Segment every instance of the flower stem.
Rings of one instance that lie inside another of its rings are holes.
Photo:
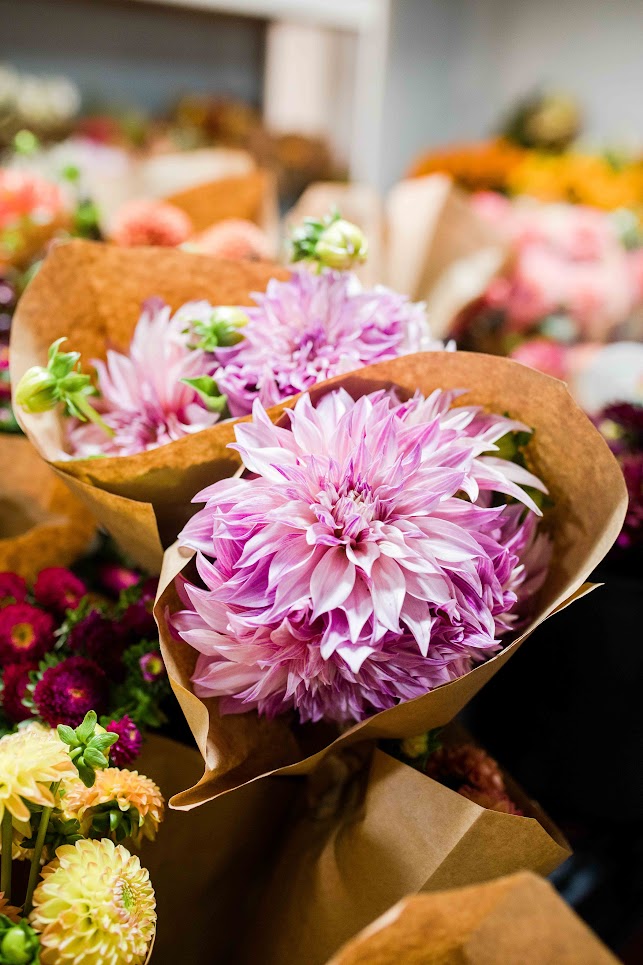
[[[44,807],[41,816],[31,864],[23,914],[25,918],[29,915],[32,909],[32,903],[33,895],[40,870],[40,862],[48,825],[54,807]],[[55,799],[57,793],[61,782],[57,782],[51,785],[51,793]]]
[[[5,900],[10,900],[11,894],[11,880],[13,839],[12,816],[8,809],[5,808],[1,824],[1,841],[2,847],[0,879],[0,891],[3,892]]]
[[[95,424],[111,438],[115,435],[114,430],[109,426],[105,422],[99,414],[87,400],[85,396],[81,394],[77,394],[73,396],[73,403],[79,411]]]

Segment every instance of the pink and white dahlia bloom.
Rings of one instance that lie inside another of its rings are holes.
[[[111,439],[94,423],[74,423],[68,435],[74,456],[113,455],[128,455],[154,448],[215,424],[219,416],[204,407],[196,391],[180,380],[202,375],[207,367],[202,351],[192,351],[186,346],[181,322],[160,299],[148,299],[137,324],[128,355],[109,350],[106,361],[94,360],[100,397],[95,404],[103,419],[115,432]]]
[[[517,626],[525,599],[539,587],[547,570],[550,544],[538,531],[540,511],[523,486],[546,491],[541,481],[522,467],[498,457],[497,441],[511,431],[526,431],[524,425],[471,406],[454,407],[458,392],[439,391],[400,404],[394,395],[378,391],[354,401],[343,389],[325,395],[315,408],[306,394],[289,413],[290,428],[274,426],[257,400],[251,422],[236,426],[236,447],[247,470],[243,477],[219,481],[194,497],[205,505],[184,528],[179,542],[196,550],[197,569],[204,586],[181,583],[180,590],[186,608],[171,618],[175,633],[199,652],[192,683],[198,697],[218,696],[220,713],[239,713],[252,709],[271,717],[295,708],[302,722],[319,720],[354,721],[427,692],[462,675],[500,649],[502,636]]]
[[[216,355],[219,366],[213,373],[219,389],[227,398],[232,416],[248,415],[256,398],[266,407],[304,391],[320,381],[375,363],[413,352],[443,349],[442,343],[431,340],[424,305],[410,302],[406,297],[382,286],[366,291],[352,273],[326,270],[317,275],[305,268],[298,268],[287,281],[270,280],[265,293],[253,295],[256,305],[245,310],[250,322],[243,330],[244,339],[231,348],[219,350]]]

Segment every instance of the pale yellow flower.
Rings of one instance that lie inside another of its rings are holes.
[[[21,833],[29,834],[30,812],[26,802],[45,807],[53,807],[55,802],[50,785],[76,774],[76,770],[65,745],[58,737],[56,732],[35,723],[0,739],[0,822],[6,810],[11,813],[14,825]]]
[[[41,881],[34,893],[34,908],[30,917],[30,924],[41,936],[41,965],[142,965],[155,930],[156,917],[154,893],[147,870],[141,867],[139,859],[107,839],[97,840],[84,840],[58,848],[56,859],[43,869]]]
[[[164,800],[159,788],[153,781],[135,771],[116,768],[107,768],[97,772],[95,784],[89,789],[78,779],[65,783],[62,804],[66,817],[77,819],[86,831],[91,825],[92,812],[100,806],[114,801],[124,813],[133,807],[139,812],[139,829],[131,836],[134,842],[139,845],[143,836],[153,841],[164,813]]]

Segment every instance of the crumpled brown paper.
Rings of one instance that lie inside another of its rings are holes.
[[[289,274],[278,266],[224,261],[172,249],[146,248],[127,249],[85,241],[73,241],[53,248],[18,304],[13,320],[10,351],[11,379],[14,388],[29,366],[45,363],[50,343],[67,334],[66,349],[80,351],[86,369],[94,357],[104,358],[108,347],[127,351],[144,299],[158,294],[175,309],[188,300],[207,298],[215,304],[250,304],[250,292],[264,290],[270,277],[286,278]],[[192,497],[210,481],[232,475],[241,464],[237,454],[226,447],[234,438],[234,421],[228,421],[150,451],[131,456],[84,459],[64,458],[64,418],[59,411],[29,416],[14,402],[14,409],[25,433],[39,452],[54,467],[135,562],[154,573],[160,570],[163,546],[170,543],[193,512]]]
[[[498,670],[542,621],[589,589],[583,584],[615,540],[623,522],[627,497],[622,474],[606,443],[560,382],[508,359],[465,353],[423,353],[377,364],[313,388],[313,399],[341,384],[355,397],[375,389],[395,385],[407,394],[419,389],[426,395],[436,388],[467,388],[459,404],[477,403],[525,422],[536,430],[529,448],[534,470],[548,486],[555,505],[547,514],[547,525],[556,546],[547,579],[536,600],[529,625],[517,639],[507,638],[504,650],[463,677],[356,724],[333,740],[329,730],[312,724],[294,728],[286,716],[270,721],[254,713],[219,716],[216,698],[201,700],[193,694],[190,681],[197,652],[171,634],[167,616],[181,607],[174,589],[174,578],[188,563],[189,555],[173,546],[166,553],[155,612],[159,627],[162,650],[172,685],[205,760],[205,772],[199,784],[174,798],[174,805],[187,809],[270,773],[289,775],[310,773],[328,753],[364,740],[388,737],[409,737],[448,723]]]
[[[369,241],[369,259],[357,272],[365,284],[383,283],[417,301],[425,301],[433,337],[442,339],[451,334],[452,323],[462,309],[482,294],[489,282],[506,264],[509,254],[507,242],[471,208],[467,196],[443,174],[404,180],[395,185],[384,200],[366,185],[323,182],[310,185],[288,216],[288,223],[295,224],[307,216],[322,217],[336,207],[344,217],[360,226]]]
[[[556,893],[552,886],[534,874],[523,872],[493,882],[435,894],[409,897],[392,908],[339,951],[328,965],[501,965],[618,965],[618,961]]]
[[[41,569],[52,566],[69,566],[89,548],[96,529],[96,522],[83,503],[76,498],[56,475],[40,458],[26,438],[12,434],[0,434],[0,571],[12,571],[18,573],[29,582],[33,582]]]

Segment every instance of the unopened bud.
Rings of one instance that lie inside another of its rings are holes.
[[[17,385],[15,396],[16,403],[27,412],[31,414],[40,413],[53,409],[60,400],[58,389],[58,380],[47,368],[40,366],[33,366],[24,373]]]
[[[321,233],[315,249],[316,258],[322,265],[339,270],[346,270],[365,261],[368,253],[368,244],[362,231],[354,224],[341,218],[334,221]]]

